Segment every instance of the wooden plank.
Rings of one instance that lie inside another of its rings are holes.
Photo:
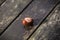
[[[1,5],[7,0],[0,0],[0,5]]]
[[[9,25],[11,21],[19,14],[20,14],[20,12],[33,0],[6,0],[0,7],[0,34],[8,25],[8,23]]]
[[[31,37],[29,40],[34,40],[32,39],[37,40],[60,40],[60,4],[58,5],[57,5],[55,9],[54,8],[54,12],[53,10],[52,12],[41,25]]]
[[[30,6],[17,18],[7,30],[1,35],[0,40],[26,40],[31,34],[38,26],[41,22],[49,13],[52,9],[58,2],[60,0],[34,0]],[[26,16],[31,17],[34,19],[34,27],[33,25],[32,29],[28,30],[25,29],[21,22],[23,18],[28,17]]]

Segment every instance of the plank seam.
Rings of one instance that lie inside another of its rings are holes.
[[[26,11],[26,8],[35,0],[31,0],[21,12],[11,21],[9,25],[7,25],[7,26],[0,34],[0,36],[4,33],[13,22],[21,15],[19,14],[22,14],[25,9]]]
[[[44,21],[51,13],[60,2],[60,0],[52,9],[45,17],[38,25],[37,27],[31,34],[26,40],[30,40],[29,39],[35,32]]]
[[[0,5],[1,6],[6,0],[4,0]]]

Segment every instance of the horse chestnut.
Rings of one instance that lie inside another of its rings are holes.
[[[33,19],[29,17],[27,17],[23,19],[22,24],[25,26],[29,26],[33,25]]]

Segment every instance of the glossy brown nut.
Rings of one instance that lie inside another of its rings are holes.
[[[29,17],[27,17],[23,19],[22,24],[25,26],[31,26],[33,23],[33,19]]]

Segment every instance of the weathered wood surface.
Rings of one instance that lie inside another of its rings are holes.
[[[0,0],[0,5],[4,3],[6,0]]]
[[[36,31],[31,37],[29,40],[60,40],[60,3],[54,10],[46,19]]]
[[[31,1],[33,0],[6,0],[0,7],[0,33],[5,29],[16,16],[27,6],[30,2]]]
[[[41,22],[49,13],[52,9],[58,2],[60,0],[34,0],[24,12],[17,18],[7,30],[1,35],[0,40],[26,40],[30,35],[38,26]],[[28,17],[26,16],[31,17],[34,19],[34,27],[33,25],[32,29],[29,30],[25,30],[25,29],[21,22],[23,18]]]

